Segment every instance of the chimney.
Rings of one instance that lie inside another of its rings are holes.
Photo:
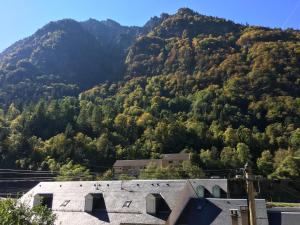
[[[230,209],[230,214],[232,221],[232,225],[239,225],[238,222],[238,209]]]
[[[248,206],[240,206],[241,217],[242,225],[249,225],[248,209]]]

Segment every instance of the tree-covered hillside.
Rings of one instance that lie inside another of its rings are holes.
[[[0,54],[0,105],[6,108],[12,102],[22,107],[28,103],[36,101],[41,97],[49,99],[65,96],[73,96],[78,95],[81,91],[92,87],[96,84],[103,81],[121,79],[124,68],[123,63],[126,54],[126,50],[133,42],[138,34],[144,32],[142,28],[134,27],[125,27],[111,20],[103,21],[90,20],[82,22],[78,22],[70,19],[65,19],[47,24],[31,36],[19,41],[8,48],[4,52]]]
[[[276,177],[300,177],[300,31],[284,30],[240,25],[226,20],[201,15],[188,9],[181,9],[174,15],[164,15],[152,19],[142,28],[135,27],[122,29],[122,35],[114,31],[108,34],[115,38],[106,39],[100,38],[105,34],[96,28],[105,26],[99,22],[92,21],[89,27],[80,26],[91,40],[83,43],[76,37],[78,47],[82,46],[86,51],[71,48],[72,52],[61,41],[61,55],[71,54],[67,58],[77,65],[65,68],[65,58],[57,58],[61,62],[60,75],[55,75],[41,77],[31,72],[25,73],[27,67],[33,70],[46,71],[42,66],[52,62],[56,69],[60,66],[46,57],[55,50],[47,47],[41,60],[36,64],[18,59],[17,52],[8,49],[1,57],[1,89],[2,103],[8,107],[2,111],[0,121],[0,164],[6,167],[14,167],[57,170],[69,162],[82,165],[95,172],[102,172],[110,168],[116,159],[158,158],[161,153],[179,152],[183,150],[193,152],[193,163],[204,169],[240,168],[248,159],[254,162],[256,172]],[[112,55],[104,54],[99,58],[97,52],[101,52],[102,46],[116,46]],[[67,92],[62,88],[60,93],[50,92],[56,78],[59,85],[65,82]],[[28,53],[21,42],[16,44],[24,56]],[[97,76],[88,69],[98,68],[102,75]],[[116,64],[119,76],[114,77],[111,70]],[[96,86],[77,95],[82,90],[94,82]],[[78,61],[72,61],[73,51],[78,52]],[[87,54],[95,54],[95,61],[87,59]],[[94,42],[97,48],[87,48]],[[120,26],[108,21],[109,26]],[[9,81],[12,72],[14,80]],[[119,42],[121,35],[124,41]],[[70,68],[74,69],[74,73],[70,72]]]

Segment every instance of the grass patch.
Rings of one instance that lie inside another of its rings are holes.
[[[267,206],[268,208],[275,207],[300,207],[300,203],[293,203],[277,202],[267,202]]]

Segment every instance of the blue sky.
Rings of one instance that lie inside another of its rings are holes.
[[[102,20],[109,18],[113,19],[124,25],[142,25],[151,17],[155,15],[159,16],[163,12],[172,14],[176,12],[178,8],[184,7],[188,7],[202,14],[220,17],[232,20],[239,23],[247,23],[253,25],[260,25],[272,27],[290,28],[300,29],[300,0],[0,0],[0,27],[1,31],[0,40],[0,52],[11,44],[20,39],[30,35],[38,29],[50,21],[66,18],[72,18],[81,21],[91,18]]]

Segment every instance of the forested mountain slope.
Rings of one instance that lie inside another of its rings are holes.
[[[66,95],[76,95],[81,91],[91,87],[100,82],[107,80],[113,80],[122,78],[123,63],[127,48],[132,44],[136,36],[142,32],[141,28],[133,27],[125,27],[111,20],[103,21],[90,20],[80,23],[70,19],[66,19],[54,22],[51,22],[39,30],[33,35],[18,42],[6,49],[0,56],[0,102],[4,107],[13,102],[21,106],[32,100],[37,100],[41,97],[48,98],[57,98]]]
[[[256,172],[266,175],[297,178],[300,174],[300,31],[239,25],[219,18],[204,16],[185,8],[172,15],[165,14],[153,18],[143,27],[124,27],[111,20],[102,22],[91,20],[81,23],[69,20],[51,23],[40,30],[33,36],[17,43],[1,54],[1,103],[10,107],[2,113],[0,122],[1,126],[1,164],[7,167],[18,166],[23,168],[46,169],[58,169],[71,160],[97,172],[107,170],[116,159],[156,158],[162,153],[178,152],[183,150],[193,152],[193,162],[202,168],[209,169],[240,168],[247,160],[253,160]],[[52,45],[46,37],[50,33],[51,38],[59,45]],[[37,43],[44,43],[38,47],[32,47]],[[52,86],[60,84],[61,89]],[[62,35],[56,30],[61,30],[63,25]],[[33,100],[33,104],[24,104]]]

